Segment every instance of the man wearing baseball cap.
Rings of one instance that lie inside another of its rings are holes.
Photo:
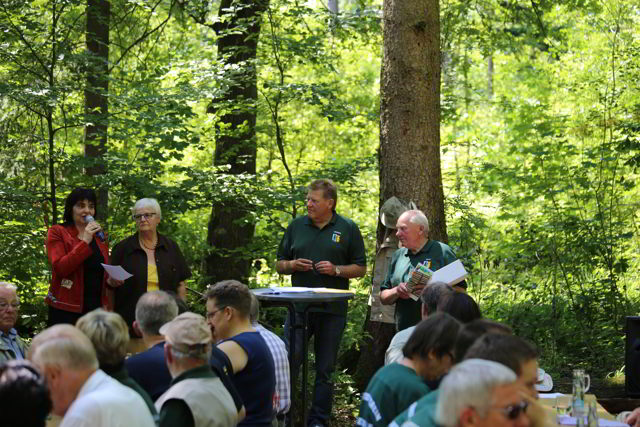
[[[187,427],[217,427],[236,426],[238,416],[233,399],[221,381],[210,368],[208,362],[212,344],[212,334],[203,316],[186,311],[161,327],[159,332],[166,338],[164,350],[166,363],[173,379],[170,387],[156,402],[156,407],[160,415],[160,427],[176,426]]]

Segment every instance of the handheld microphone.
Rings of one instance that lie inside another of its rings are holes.
[[[101,242],[104,242],[105,240],[105,236],[103,231],[101,230],[99,230],[95,235],[99,238]],[[84,217],[85,223],[89,223],[95,221],[95,220],[91,215],[87,215]]]

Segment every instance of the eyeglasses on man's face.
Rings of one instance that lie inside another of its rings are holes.
[[[218,312],[224,310],[225,307],[223,307],[216,310],[209,312],[206,313],[206,316],[208,320],[212,319],[215,315]]]
[[[518,418],[520,414],[525,413],[528,406],[528,402],[523,400],[521,402],[507,406],[502,408],[497,408],[506,418],[510,420],[514,420]]]
[[[135,214],[133,215],[133,219],[136,221],[152,219],[156,214],[156,213],[151,212],[153,213],[147,213]]]

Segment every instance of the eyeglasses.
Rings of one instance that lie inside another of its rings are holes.
[[[0,310],[4,311],[5,310],[10,306],[16,310],[19,310],[20,306],[20,303],[18,302],[9,303],[5,301],[0,301]]]
[[[518,418],[521,413],[526,413],[526,410],[529,404],[528,402],[524,400],[516,404],[509,405],[503,408],[498,409],[506,418],[510,420],[514,420]]]
[[[224,310],[225,307],[223,307],[211,312],[207,312],[206,315],[207,319],[212,319],[215,315],[218,312]]]
[[[141,214],[135,214],[134,213],[133,218],[135,221],[139,221],[142,219],[149,219],[153,218],[156,214],[157,213],[143,213]]]

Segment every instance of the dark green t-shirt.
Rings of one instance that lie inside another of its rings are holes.
[[[371,380],[362,396],[359,414],[356,425],[361,426],[386,426],[398,415],[414,402],[431,391],[422,378],[418,376],[414,370],[399,363],[393,363],[379,369]]]
[[[390,289],[396,286],[400,283],[407,282],[410,277],[410,272],[421,262],[428,261],[427,265],[433,272],[455,261],[457,258],[452,249],[447,245],[438,241],[433,240],[429,240],[420,251],[414,254],[410,252],[407,248],[401,248],[394,252],[388,272],[387,276],[381,286],[381,290]],[[396,302],[395,317],[397,330],[400,331],[417,324],[421,319],[421,303],[419,299],[416,301],[410,298],[408,299],[398,299]]]
[[[277,260],[294,260],[300,258],[308,259],[316,263],[322,261],[329,261],[335,265],[347,265],[354,264],[366,266],[366,256],[363,238],[358,227],[353,221],[334,212],[331,221],[321,229],[317,228],[307,215],[296,218],[289,225],[285,232],[277,252]],[[349,289],[349,279],[339,276],[332,276],[318,273],[314,270],[302,272],[297,271],[292,274],[292,285],[306,287],[322,287],[344,289]],[[336,314],[346,314],[346,302],[342,303],[336,303]]]
[[[437,427],[435,420],[435,415],[437,403],[439,395],[439,390],[435,390],[412,404],[389,424],[389,427],[399,427],[404,425],[404,427],[412,427],[416,426],[423,427]]]

